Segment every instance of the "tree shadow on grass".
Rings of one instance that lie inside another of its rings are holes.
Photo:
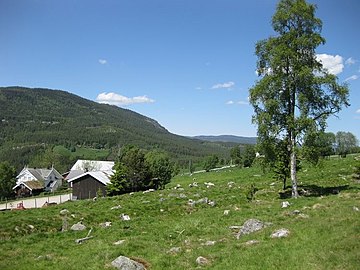
[[[298,187],[298,191],[300,196],[309,197],[318,197],[323,196],[334,195],[338,194],[343,191],[348,190],[356,190],[356,191],[360,190],[360,188],[348,185],[337,186],[333,187],[326,187],[314,185],[299,185]],[[287,189],[286,189],[281,192],[279,192],[279,195],[281,199],[291,198],[292,192],[291,187],[287,187]]]

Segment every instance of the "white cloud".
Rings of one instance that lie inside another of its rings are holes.
[[[104,92],[105,93],[101,93],[97,96],[96,101],[100,103],[114,105],[121,106],[125,106],[133,104],[146,103],[151,103],[155,102],[154,100],[149,98],[146,96],[139,96],[130,98],[112,92],[108,93]]]
[[[334,75],[336,75],[342,72],[344,67],[343,60],[344,59],[340,56],[338,55],[332,56],[334,55],[322,54],[317,54],[316,56],[318,61],[319,61],[322,63],[324,68],[328,70],[328,72]]]
[[[355,112],[358,114],[360,114],[360,109],[359,109]]]
[[[356,60],[351,57],[349,58],[345,61],[346,66],[347,65],[352,65],[356,63],[358,61]]]
[[[231,82],[227,82],[220,84],[213,85],[211,89],[228,89],[234,86],[235,84],[234,82],[230,81]]]
[[[197,87],[194,89],[198,90],[202,90],[202,87]]]
[[[242,105],[248,105],[250,104],[246,101],[238,101],[237,104]]]
[[[357,75],[353,75],[345,79],[345,82],[353,80],[356,80],[360,77]]]
[[[107,60],[105,59],[99,59],[98,62],[102,65],[103,65],[107,64]]]
[[[234,104],[241,105],[248,105],[250,104],[246,101],[241,101],[241,100],[236,102],[231,100],[229,101],[225,104],[230,105],[236,105]]]

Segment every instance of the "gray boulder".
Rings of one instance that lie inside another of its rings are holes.
[[[239,231],[236,235],[236,238],[239,239],[242,235],[246,235],[260,230],[270,225],[272,223],[264,223],[259,220],[255,219],[248,219],[241,227]]]
[[[210,263],[208,259],[204,257],[200,256],[196,259],[196,263],[200,266],[205,266],[209,264]]]
[[[287,237],[290,233],[290,231],[286,229],[282,228],[283,229],[276,230],[273,234],[272,233],[270,237],[273,238],[280,238]]]
[[[86,226],[84,225],[80,222],[77,223],[71,226],[73,227],[69,228],[74,231],[81,231],[86,229]]]
[[[123,256],[119,256],[114,260],[110,263],[117,269],[122,270],[146,270],[146,268],[140,263],[130,259],[130,258]]]

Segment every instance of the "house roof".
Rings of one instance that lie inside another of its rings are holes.
[[[81,170],[71,170],[66,177],[66,180],[71,180],[71,179],[76,177],[85,173],[85,171]]]
[[[34,181],[30,181],[22,182],[18,184],[14,187],[12,188],[15,189],[20,186],[23,185],[29,189],[30,190],[36,190],[43,189],[44,187],[44,182],[42,181],[32,180]]]
[[[78,160],[73,166],[71,169],[71,171],[75,170],[90,171],[111,171],[115,163],[112,161],[105,161],[87,160]],[[70,177],[68,177],[66,178],[70,179]]]
[[[63,179],[62,175],[54,168],[49,169],[39,168],[32,168],[24,167],[24,168],[19,174],[17,177],[18,178],[26,171],[30,172],[38,181],[43,181],[49,176],[51,172],[54,172],[56,179]]]
[[[111,177],[114,173],[114,171],[110,170],[106,171],[92,171],[86,172],[68,180],[68,182],[71,182],[89,175],[103,184],[106,185],[110,183],[110,179]]]

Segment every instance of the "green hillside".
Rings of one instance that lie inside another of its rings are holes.
[[[0,160],[7,160],[18,165],[26,164],[32,156],[49,145],[61,145],[70,149],[90,148],[97,149],[106,149],[110,156],[118,151],[119,147],[128,144],[133,144],[145,149],[159,148],[168,151],[174,159],[179,160],[200,159],[205,156],[215,153],[222,157],[228,157],[230,144],[213,143],[196,140],[172,134],[154,120],[127,109],[123,109],[118,107],[94,102],[64,91],[44,89],[34,89],[19,87],[5,87],[0,89]]]
[[[334,269],[359,269],[360,261],[360,217],[360,190],[359,183],[352,179],[353,168],[357,161],[351,155],[345,159],[337,158],[326,160],[318,168],[305,165],[299,173],[299,187],[304,195],[297,199],[289,198],[281,199],[278,192],[282,192],[282,183],[274,181],[271,176],[255,166],[247,169],[231,169],[215,172],[198,174],[191,176],[177,176],[165,189],[147,193],[140,192],[112,197],[70,202],[46,208],[0,212],[0,270],[43,269],[63,270],[78,269],[112,269],[111,262],[120,255],[132,258],[145,263],[152,270],[179,269],[300,269],[317,269],[321,270]],[[239,227],[250,219],[256,219],[269,225],[258,231],[236,237]],[[271,234],[283,228],[290,232],[288,236],[281,238],[272,238]],[[80,221],[88,228],[82,231],[73,231],[69,228]],[[93,237],[78,245],[74,240],[86,237],[90,229]],[[207,264],[201,267],[195,262],[199,255],[207,259]],[[256,192],[250,201],[248,194],[253,184]],[[60,211],[64,209],[69,210],[65,221]],[[121,214],[129,215],[130,220],[121,220]],[[290,205],[286,208],[282,208],[282,203],[288,201]],[[105,227],[104,222],[111,222],[111,226]],[[68,227],[67,231],[62,232],[62,227]],[[215,185],[207,187],[208,181]],[[199,184],[190,186],[195,181]]]

